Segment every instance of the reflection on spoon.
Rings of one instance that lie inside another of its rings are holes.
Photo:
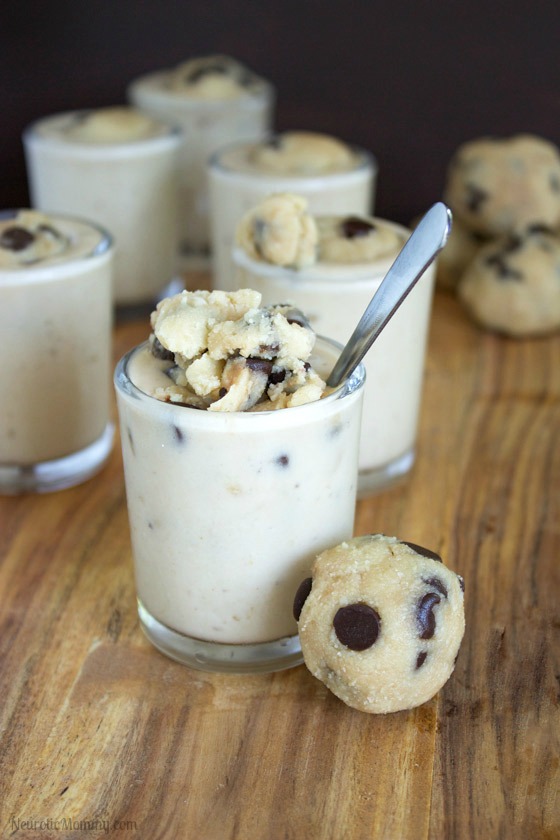
[[[355,368],[367,353],[373,343],[424,272],[446,243],[452,224],[452,213],[444,203],[438,202],[425,214],[401,250],[373,297],[336,363],[327,381],[328,387],[337,387]]]

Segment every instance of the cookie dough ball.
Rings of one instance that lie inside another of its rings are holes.
[[[316,558],[311,578],[303,582],[296,596],[294,607],[304,660],[311,673],[349,706],[369,713],[387,713],[416,707],[434,696],[452,674],[464,631],[463,580],[443,565],[438,555],[424,548],[382,534],[355,538],[327,550]]]
[[[482,246],[488,242],[486,238],[471,231],[455,219],[445,246],[437,257],[436,268],[436,281],[439,288],[448,291],[456,291],[459,282],[466,268],[479,251]]]
[[[300,132],[294,131],[278,135],[267,143],[258,145],[251,154],[251,161],[260,171],[286,175],[316,175],[348,171],[357,166],[357,158],[351,148],[341,141],[328,135],[312,132]]]
[[[553,228],[560,220],[560,151],[557,146],[537,136],[524,134],[505,139],[482,138],[468,142],[459,147],[449,165],[444,196],[454,213],[468,228],[485,236],[495,236],[513,232],[522,232],[535,224]]]
[[[560,238],[546,232],[533,231],[522,237],[509,237],[485,246],[465,272],[458,286],[459,298],[475,321],[484,327],[515,337],[521,337],[549,333],[560,328]]]
[[[251,258],[284,267],[301,268],[315,263],[318,237],[317,227],[314,218],[307,211],[307,201],[303,197],[288,193],[271,194],[243,217],[236,230],[236,242]]]
[[[320,217],[316,219],[319,232],[319,243],[318,247],[319,259],[328,263],[349,264],[371,262],[390,257],[395,257],[405,243],[406,237],[393,226],[378,219],[373,219],[355,215],[340,217]]]

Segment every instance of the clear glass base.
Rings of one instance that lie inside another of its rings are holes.
[[[12,464],[0,465],[0,494],[44,493],[65,489],[84,482],[93,476],[104,466],[112,449],[114,437],[114,424],[108,423],[102,435],[94,442],[83,449],[64,457],[31,465],[20,466]]]
[[[415,450],[413,446],[403,454],[394,459],[390,462],[380,467],[367,470],[360,470],[358,478],[358,490],[357,497],[360,499],[388,489],[401,482],[411,470],[415,459]]]
[[[138,600],[138,612],[142,629],[149,640],[159,651],[171,658],[189,667],[209,672],[220,672],[234,674],[259,674],[284,670],[302,664],[303,658],[298,635],[268,642],[249,644],[225,644],[196,639],[184,635],[166,626],[153,617],[140,600]]]

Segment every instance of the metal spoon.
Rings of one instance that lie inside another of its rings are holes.
[[[401,250],[370,302],[338,359],[327,381],[328,387],[337,387],[357,366],[418,280],[446,243],[452,224],[452,213],[443,202],[438,202],[425,214]]]

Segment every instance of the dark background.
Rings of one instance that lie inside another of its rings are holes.
[[[522,131],[537,133],[560,145],[560,0],[526,2],[396,0],[392,2],[267,0],[243,2],[236,0],[65,0],[48,2],[3,0],[0,7],[0,88],[2,108],[0,139],[0,208],[25,206],[28,201],[21,132],[32,119],[62,110],[124,103],[126,84],[139,74],[173,65],[193,56],[222,51],[239,59],[276,84],[278,98],[276,128],[325,131],[372,150],[380,165],[376,213],[405,223],[441,197],[447,161],[462,141],[483,135],[505,136]]]

